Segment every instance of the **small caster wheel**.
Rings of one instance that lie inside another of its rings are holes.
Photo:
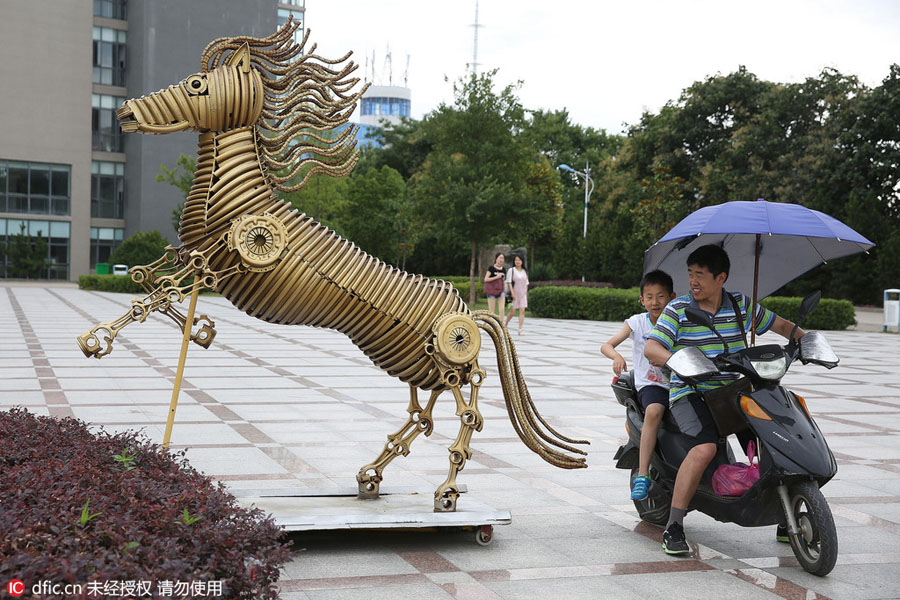
[[[475,530],[475,539],[476,543],[482,546],[486,546],[492,543],[493,535],[493,527],[490,525],[482,525]]]

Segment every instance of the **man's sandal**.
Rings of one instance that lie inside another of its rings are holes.
[[[639,476],[634,479],[631,495],[631,500],[643,500],[647,498],[651,481],[649,477],[645,476]]]

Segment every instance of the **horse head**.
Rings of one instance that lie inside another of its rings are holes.
[[[264,97],[263,82],[259,71],[252,66],[251,56],[248,44],[244,43],[237,51],[233,52],[225,63],[206,72],[196,73],[165,89],[139,98],[127,100],[117,112],[123,132],[135,132],[155,134],[165,134],[189,129],[201,132],[220,132],[253,125],[262,114]]]

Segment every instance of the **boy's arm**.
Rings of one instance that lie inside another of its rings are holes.
[[[601,346],[601,353],[605,356],[613,361],[613,370],[616,375],[620,375],[622,371],[626,370],[627,366],[624,359],[614,348],[631,335],[632,331],[629,325],[625,324],[622,329]]]

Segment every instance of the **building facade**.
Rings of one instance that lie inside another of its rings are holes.
[[[207,44],[218,37],[243,35],[265,37],[291,16],[304,24],[306,0],[56,0],[50,5],[28,0],[5,0],[0,21],[0,49],[5,57],[0,63],[0,117],[0,248],[6,248],[10,237],[22,231],[47,239],[49,265],[43,277],[69,280],[93,271],[95,263],[103,263],[122,240],[137,232],[155,229],[177,244],[171,213],[184,199],[179,189],[155,180],[162,164],[172,168],[180,154],[196,154],[196,135],[189,132],[160,136],[134,134],[123,136],[114,114],[124,100],[168,87],[200,69],[200,55]],[[11,276],[7,257],[0,258],[0,277]]]

